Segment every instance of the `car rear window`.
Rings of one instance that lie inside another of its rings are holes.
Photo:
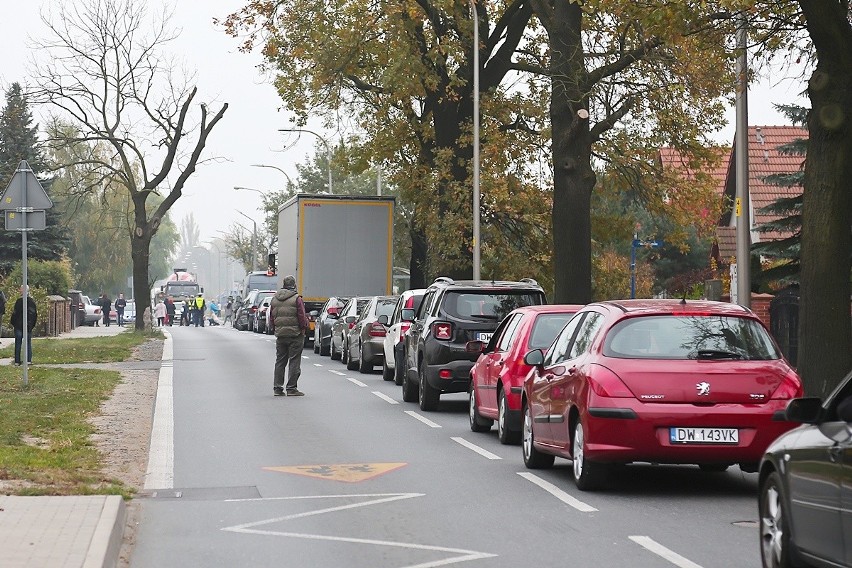
[[[390,299],[377,300],[376,313],[377,316],[385,315],[389,318],[392,316],[398,300],[395,298]]]
[[[448,291],[443,302],[443,309],[446,314],[453,318],[477,321],[501,321],[513,310],[517,308],[532,305],[539,305],[543,303],[543,297],[539,292],[521,291],[516,292],[504,291],[482,290],[484,291]]]
[[[773,360],[781,357],[765,328],[752,319],[720,315],[674,315],[649,316],[630,318],[616,324],[606,337],[603,349],[604,356],[620,358],[691,359],[728,359]]]
[[[528,345],[529,349],[547,349],[553,342],[556,337],[566,324],[574,315],[574,313],[561,313],[557,314],[542,314],[538,316],[534,322]]]

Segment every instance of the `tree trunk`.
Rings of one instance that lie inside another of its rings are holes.
[[[131,241],[131,251],[133,267],[133,280],[136,305],[136,312],[135,329],[140,331],[145,330],[144,319],[145,310],[151,307],[150,283],[148,278],[149,272],[149,254],[151,238],[152,236],[145,230],[140,238],[137,233],[132,236]]]
[[[852,322],[850,318],[850,271],[852,267],[852,181],[852,75],[852,32],[842,13],[826,9],[822,2],[803,2],[800,3],[807,14],[808,28],[817,50],[819,63],[809,82],[808,91],[812,108],[808,118],[809,140],[805,166],[802,221],[801,256],[801,295],[799,321],[799,347],[798,370],[804,381],[806,393],[811,396],[825,396],[852,367]]]
[[[551,47],[551,95],[550,116],[552,127],[552,152],[554,179],[552,214],[554,292],[553,302],[583,304],[591,302],[591,193],[597,181],[591,165],[591,140],[588,120],[578,116],[579,109],[588,109],[586,95],[582,86],[585,75],[581,38],[582,8],[577,3],[559,2],[553,8],[553,26],[548,31]]]

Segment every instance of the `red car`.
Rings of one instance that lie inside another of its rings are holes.
[[[670,300],[623,300],[589,304],[573,317],[546,352],[533,349],[524,360],[534,367],[524,384],[522,444],[524,462],[528,468],[550,467],[556,456],[573,460],[573,474],[578,488],[585,491],[601,485],[614,465],[635,462],[695,464],[708,471],[723,471],[735,463],[744,471],[755,472],[765,450],[776,437],[798,425],[785,419],[785,407],[790,400],[803,394],[801,379],[783,357],[764,325],[752,311],[734,304],[704,301]]]
[[[583,306],[579,305],[537,305],[515,309],[506,316],[486,345],[480,342],[470,342],[467,347],[473,350],[482,349],[482,353],[471,370],[471,379],[469,413],[471,430],[475,432],[489,432],[494,420],[497,421],[499,441],[504,444],[518,443],[521,436],[521,396],[524,380],[532,368],[522,360],[531,349],[547,349],[568,321]]]

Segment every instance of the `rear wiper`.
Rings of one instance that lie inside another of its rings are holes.
[[[497,316],[495,315],[473,314],[469,315],[468,317],[476,319],[483,319],[497,321]]]
[[[701,349],[697,351],[697,359],[742,359],[742,354],[734,352],[719,350]]]

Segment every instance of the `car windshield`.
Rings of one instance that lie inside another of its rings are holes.
[[[606,336],[603,351],[605,356],[620,358],[691,359],[728,359],[773,360],[781,357],[765,328],[752,319],[720,315],[686,315],[675,314],[630,318],[618,323]]]
[[[547,349],[553,342],[556,337],[566,324],[574,315],[574,313],[561,313],[557,314],[542,314],[537,317],[534,323],[529,342],[528,349]]]
[[[482,290],[484,291],[447,291],[443,309],[449,316],[460,319],[484,321],[501,321],[508,313],[517,308],[532,305],[539,305],[543,303],[543,299],[540,293],[526,291],[512,292]]]

